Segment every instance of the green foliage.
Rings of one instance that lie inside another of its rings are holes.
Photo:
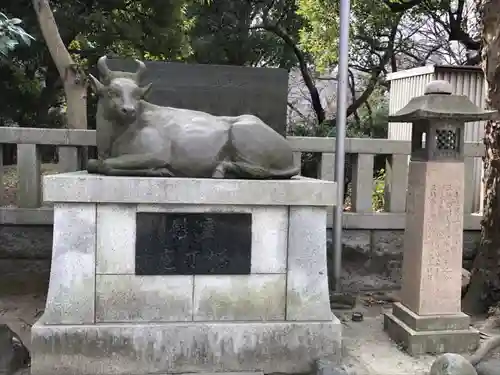
[[[357,112],[359,118],[359,122],[357,121],[355,116],[350,116],[347,121],[347,129],[349,129],[349,133],[356,137],[383,138],[387,138],[388,132],[388,123],[389,105],[388,96],[385,89],[379,85],[370,96],[368,100],[361,107]]]
[[[351,61],[361,68],[365,68],[367,72],[380,61],[381,52],[387,47],[392,27],[399,24],[402,14],[408,26],[412,27],[425,17],[440,19],[442,15],[447,15],[452,4],[451,0],[443,1],[431,0],[415,1],[411,2],[395,0],[390,1],[384,0],[351,0],[350,25],[350,49],[349,56]],[[313,55],[315,63],[318,69],[322,70],[336,64],[338,53],[339,29],[339,1],[317,0],[296,0],[298,4],[298,12],[307,22],[300,32],[300,39],[302,47]],[[414,47],[412,39],[404,36],[400,33],[397,38],[397,43],[407,47]]]
[[[273,23],[275,18],[279,18],[279,24],[294,38],[298,37],[298,32],[301,26],[302,19],[298,16],[294,2],[287,0],[250,0],[246,1],[224,0],[219,0],[208,3],[193,2],[187,8],[187,16],[193,20],[193,26],[189,32],[193,53],[187,60],[198,63],[250,66],[266,66],[279,67],[288,69],[296,65],[296,59],[292,49],[273,33],[254,27],[261,23],[263,14],[267,13]]]
[[[62,39],[77,63],[85,69],[95,70],[95,64],[98,58],[105,54],[112,54],[128,57],[169,60],[184,60],[191,52],[188,33],[193,24],[187,13],[187,7],[193,2],[202,2],[202,0],[76,0],[72,1],[58,0],[51,0],[50,4]],[[0,125],[5,121],[12,121],[23,126],[58,126],[62,116],[53,117],[64,105],[64,94],[59,76],[40,31],[37,18],[31,0],[3,0],[0,4],[0,12],[7,14],[15,14],[22,19],[26,34],[18,33],[17,43],[23,42],[27,35],[32,35],[30,48],[9,49],[9,59],[0,59],[0,97],[10,97],[7,104],[5,100],[0,106]],[[7,24],[17,32],[19,25],[17,20],[12,24]],[[89,114],[94,112],[91,96]],[[12,47],[13,43],[9,42],[8,46]]]
[[[374,188],[372,194],[372,206],[374,211],[380,211],[384,210],[385,202],[385,197],[384,192],[385,190],[386,172],[384,169],[379,170],[374,179]]]
[[[29,34],[20,26],[22,22],[19,18],[8,18],[6,14],[0,12],[0,58],[6,58],[9,52],[14,50],[18,45],[25,45],[29,46],[34,38]]]
[[[300,30],[300,40],[302,47],[310,53],[315,59],[316,66],[319,70],[323,70],[336,63],[338,52],[339,14],[339,1],[309,0],[297,0],[298,8],[298,14],[308,21],[306,25]]]

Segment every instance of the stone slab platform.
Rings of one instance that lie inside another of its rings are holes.
[[[416,331],[429,331],[452,330],[468,330],[470,323],[470,317],[462,312],[454,314],[440,315],[419,315],[415,313],[401,303],[393,303],[393,309],[392,314],[398,319]]]
[[[277,206],[281,205],[292,206],[332,206],[336,204],[336,197],[334,193],[336,188],[336,182],[296,176],[287,180],[264,180],[189,178],[164,178],[108,176],[89,174],[85,171],[74,172],[44,176],[43,181],[43,202],[71,203],[112,203],[153,204],[226,205]]]
[[[73,374],[78,375],[113,374],[113,375],[130,374],[172,373],[173,368],[176,373],[191,372],[226,372],[303,373],[312,371],[315,361],[322,358],[335,360],[341,352],[341,323],[335,316],[331,322],[288,322],[258,323],[254,322],[206,323],[174,323],[71,325],[44,325],[37,323],[32,326],[32,374],[43,375]]]
[[[437,354],[448,352],[459,353],[466,353],[476,349],[479,343],[479,332],[473,329],[449,329],[416,331],[400,320],[392,313],[386,313],[384,316],[384,329],[393,340],[402,346],[407,353],[413,356],[420,356],[428,353]],[[444,315],[442,319],[447,319]]]

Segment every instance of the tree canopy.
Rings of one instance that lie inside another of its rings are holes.
[[[18,45],[23,44],[29,46],[34,38],[24,30],[21,26],[22,20],[15,18],[8,18],[4,13],[0,12],[0,58],[7,58],[8,54],[15,49]]]
[[[301,113],[299,117],[309,119],[310,134],[323,134],[318,130],[326,120],[327,128],[335,127],[335,119],[321,92],[326,83],[323,79],[326,74],[333,91],[336,83],[332,77],[335,71],[338,48],[338,2],[321,0],[223,0],[213,1],[191,0],[79,0],[73,1],[51,0],[50,4],[63,42],[73,59],[85,69],[93,68],[98,57],[105,54],[173,61],[270,67],[280,67],[300,72],[308,103],[306,110],[315,115]],[[367,111],[366,105],[373,94],[388,87],[384,79],[385,73],[429,63],[450,60],[456,63],[471,62],[465,54],[465,49],[478,51],[480,46],[471,30],[471,16],[465,0],[446,1],[426,0],[376,0],[372,1],[352,0],[351,24],[350,67],[352,75],[349,112],[351,122],[359,123],[361,117],[357,111]],[[61,80],[41,33],[31,0],[4,0],[0,6],[0,13],[19,17],[7,26],[18,32],[1,39],[9,49],[9,60],[0,62],[0,93],[14,99],[0,108],[0,121],[7,119],[25,126],[60,126],[64,120],[57,115],[65,104]],[[19,20],[23,21],[24,33],[19,32]],[[32,40],[28,35],[35,37],[28,48],[21,46]],[[457,41],[457,47],[450,47],[450,40]],[[385,100],[385,95],[377,95],[378,100]]]

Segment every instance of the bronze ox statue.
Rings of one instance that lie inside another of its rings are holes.
[[[287,140],[254,115],[228,116],[216,116],[199,111],[154,105],[145,100],[151,88],[151,83],[143,87],[139,85],[141,75],[146,69],[144,62],[136,60],[138,68],[135,73],[109,70],[104,56],[97,61],[101,81],[90,74],[91,85],[99,97],[96,120],[98,160],[89,160],[87,172],[108,175],[166,177],[274,179],[287,179],[299,173],[299,168],[294,165],[292,150]]]

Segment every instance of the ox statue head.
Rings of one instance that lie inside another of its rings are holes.
[[[140,111],[141,100],[145,99],[151,88],[152,84],[140,87],[140,79],[146,68],[145,64],[141,61],[135,60],[138,66],[136,72],[132,73],[128,72],[111,71],[108,67],[106,61],[106,56],[102,56],[98,61],[97,65],[101,80],[99,80],[92,75],[89,75],[94,90],[99,97],[99,104],[104,112],[105,116],[116,120],[123,125],[127,125],[135,122]]]

